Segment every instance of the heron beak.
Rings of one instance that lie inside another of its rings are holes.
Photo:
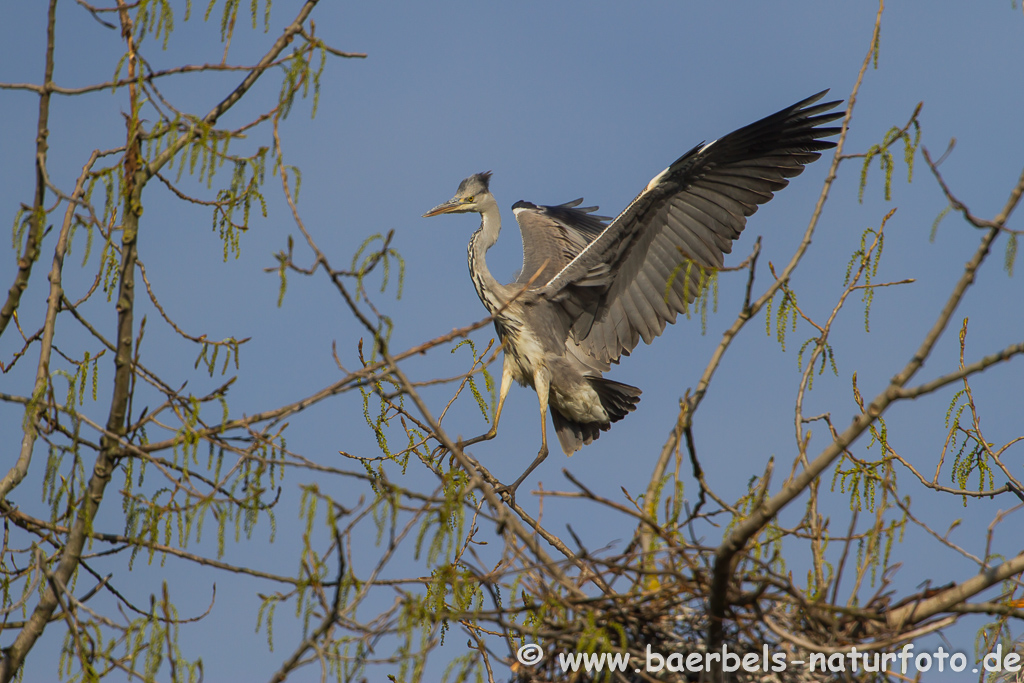
[[[423,215],[423,217],[429,217],[458,211],[462,206],[462,202],[454,198],[435,207]]]

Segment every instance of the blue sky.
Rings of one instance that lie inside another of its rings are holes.
[[[697,142],[716,138],[827,87],[836,100],[848,97],[868,46],[877,7],[869,3],[566,2],[324,3],[314,12],[318,35],[338,49],[368,53],[366,60],[332,60],[324,75],[317,118],[300,102],[282,128],[286,159],[303,170],[300,207],[305,223],[336,266],[343,266],[367,236],[392,230],[406,264],[404,295],[377,294],[375,302],[397,322],[391,345],[400,350],[484,316],[465,269],[465,248],[476,217],[419,218],[423,212],[451,196],[463,176],[488,169],[507,225],[488,262],[498,279],[512,279],[522,255],[510,205],[520,199],[551,205],[580,197],[615,216],[657,172]],[[980,217],[994,216],[1021,172],[1024,144],[1020,66],[1024,61],[1024,15],[1007,0],[891,4],[884,15],[878,65],[865,75],[846,150],[863,152],[922,103],[923,142],[937,157],[955,136],[958,144],[941,169],[950,188]],[[268,215],[243,236],[241,258],[225,261],[208,212],[171,202],[156,186],[147,191],[139,254],[163,303],[185,329],[215,338],[250,336],[232,409],[249,413],[299,398],[336,378],[331,342],[348,368],[356,367],[356,342],[362,335],[325,281],[292,276],[282,308],[276,306],[279,282],[263,270],[296,230],[276,187],[277,178],[267,178]],[[855,412],[849,379],[856,370],[862,392],[872,396],[909,359],[980,237],[954,215],[945,218],[933,243],[927,238],[945,199],[919,156],[912,183],[898,162],[891,201],[884,201],[877,165],[871,169],[863,204],[857,201],[859,165],[843,166],[809,256],[793,282],[804,309],[824,318],[840,291],[847,262],[863,232],[895,206],[878,280],[917,279],[916,283],[878,293],[866,334],[859,302],[848,306],[836,332],[838,377],[823,375],[809,399],[808,414],[830,411],[839,426]],[[698,320],[682,320],[649,347],[640,347],[609,376],[644,389],[640,409],[570,460],[555,452],[526,484],[564,490],[563,466],[603,495],[639,494],[675,419],[679,398],[697,379],[742,298],[744,277],[723,277],[718,308],[702,337]],[[796,351],[811,332],[798,328],[783,353],[758,320],[745,329],[720,369],[694,426],[708,480],[727,500],[739,496],[771,455],[785,473],[793,456],[793,399],[799,378]],[[258,680],[292,648],[297,636],[280,625],[276,653],[262,652],[263,636],[253,633],[258,585],[210,574],[195,597],[183,599],[182,613],[205,610],[211,582],[218,582],[218,607],[208,621],[183,633],[183,642],[206,661],[208,680]],[[926,380],[955,368],[960,318],[970,315],[968,356],[976,358],[1024,338],[1021,279],[1001,271],[1003,240],[919,379]],[[68,188],[91,149],[115,147],[123,138],[122,97],[100,92],[84,98],[54,98],[49,169],[56,183]],[[757,292],[767,286],[767,263],[783,263],[800,239],[827,170],[827,158],[812,166],[751,219],[732,256],[735,264],[764,236]],[[121,54],[118,40],[73,3],[64,2],[58,17],[57,83],[73,86],[109,79]],[[288,446],[316,460],[338,465],[337,450],[368,454],[375,448],[357,396],[345,396],[294,419]],[[9,219],[32,195],[36,99],[25,92],[2,91],[0,206]],[[503,480],[513,480],[536,453],[539,437],[534,393],[515,387],[496,439],[472,451]],[[934,467],[953,390],[894,409],[888,417],[894,445],[924,468]],[[8,6],[0,46],[0,82],[40,80],[44,12],[36,3]],[[989,440],[1002,443],[1020,433],[1024,372],[1020,361],[991,368],[974,385]],[[925,491],[901,474],[917,510],[940,530],[963,517],[951,538],[982,555],[985,530],[995,514],[1015,500],[973,501],[964,509],[957,499]],[[894,551],[905,562],[896,584],[909,591],[928,578],[938,585],[974,573],[970,564],[915,533]],[[548,499],[543,512],[554,530],[569,524],[592,549],[629,539],[630,521],[579,504]],[[166,53],[150,38],[147,56],[156,65],[220,60],[216,22],[184,21],[181,10]],[[196,351],[160,330],[151,309],[150,364],[202,392],[224,381],[189,372]],[[164,83],[163,92],[194,113],[205,113],[239,78],[231,74]],[[275,3],[269,36],[242,28],[231,46],[231,59],[250,64],[291,18],[291,7]],[[287,481],[272,565],[291,571],[298,478]],[[143,605],[164,575],[185,594],[184,566],[171,561],[121,578]],[[461,371],[466,357],[439,349],[406,365],[414,380]],[[470,437],[487,429],[471,400],[462,400],[447,419],[449,432]],[[270,80],[222,123],[237,126],[276,98],[277,82]],[[230,549],[233,562],[263,562],[265,533]],[[94,271],[79,268],[84,239],[66,268],[69,288],[80,293]],[[46,280],[37,272],[23,317],[26,329],[39,312]],[[20,410],[0,403],[0,433],[20,430]],[[1,381],[5,391],[19,392],[32,368],[27,362]],[[1005,555],[1020,552],[1009,522],[994,541]],[[839,488],[829,501],[836,529],[847,524]],[[0,264],[4,290],[14,276],[15,260],[10,251]],[[265,131],[235,148],[253,150],[272,141]],[[973,630],[956,630],[958,649],[971,651]],[[18,504],[35,504],[37,481],[28,481]],[[447,397],[443,389],[424,392],[438,413]],[[17,349],[10,330],[0,343],[4,361]],[[472,336],[481,347],[493,333],[487,327]],[[1007,455],[1020,470],[1021,445]],[[113,332],[110,312],[96,315]],[[311,668],[292,680],[316,680]]]

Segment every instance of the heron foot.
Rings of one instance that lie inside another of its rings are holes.
[[[510,485],[502,485],[495,488],[495,493],[499,495],[503,494],[507,494],[509,505],[515,507],[515,493],[518,488],[529,475],[545,460],[548,455],[548,449],[545,442],[536,458],[517,480]]]
[[[502,499],[508,505],[513,508],[516,506],[515,497],[516,490],[521,482],[518,481],[510,485],[499,485],[494,488],[494,493]]]

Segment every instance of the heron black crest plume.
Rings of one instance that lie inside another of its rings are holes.
[[[492,173],[491,171],[478,173],[463,180],[460,184],[458,192],[463,192],[470,185],[474,182],[482,186],[484,190],[489,189],[489,184]]]
[[[484,254],[498,239],[501,212],[489,189],[490,171],[463,179],[454,197],[423,215],[472,212],[481,214],[481,225],[469,241],[469,269],[477,294],[491,314],[504,351],[503,373],[495,419],[488,433],[470,442],[493,438],[512,379],[536,389],[542,417],[542,444],[536,460],[509,489],[511,493],[548,454],[546,414],[549,410],[562,450],[569,456],[635,409],[641,392],[638,388],[603,378],[603,373],[642,341],[650,344],[701,292],[703,271],[719,268],[746,225],[746,219],[835,143],[824,139],[838,134],[841,129],[824,125],[844,116],[835,110],[840,100],[818,104],[826,90],[710,143],[697,145],[652,179],[615,220],[594,214],[598,207],[578,208],[582,199],[555,206],[540,206],[521,200],[512,206],[522,233],[524,261],[519,277],[509,285],[500,284],[488,270]]]

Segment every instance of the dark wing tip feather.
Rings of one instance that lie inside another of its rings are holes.
[[[834,101],[818,104],[814,104],[828,92],[824,91],[729,134],[719,141],[721,150],[738,154],[740,158],[751,158],[762,154],[769,150],[774,152],[823,150],[835,147],[835,142],[821,139],[839,134],[842,128],[822,126],[843,117],[843,112],[833,111],[842,101]]]
[[[835,142],[823,139],[839,134],[842,128],[822,125],[844,117],[845,112],[834,110],[843,100],[837,100],[816,104],[829,90],[825,90],[737,130],[709,144],[701,144],[682,155],[670,167],[665,180],[684,180],[703,167],[747,161],[768,155],[788,155],[817,152],[837,147]],[[820,155],[809,158],[800,165],[805,165],[817,159]],[[666,187],[662,190],[671,191],[675,188]]]

